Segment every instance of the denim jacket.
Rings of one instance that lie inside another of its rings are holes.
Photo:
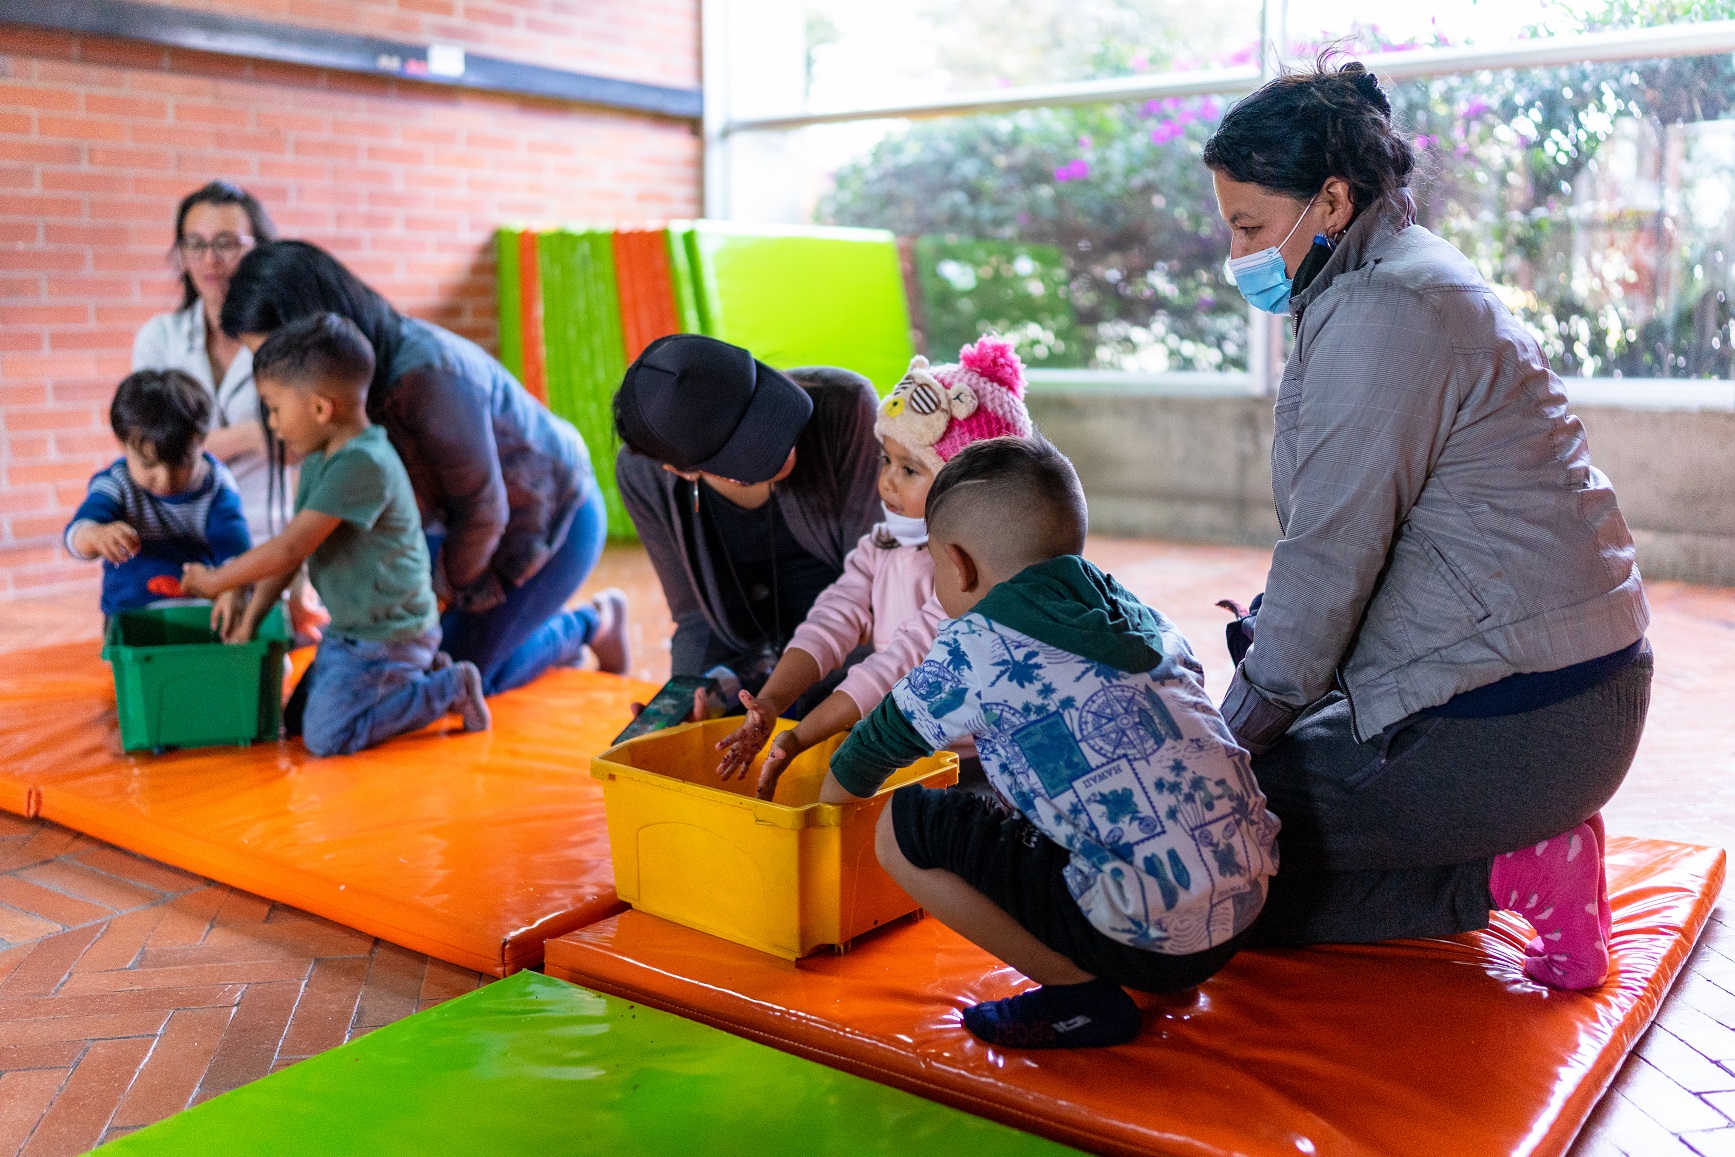
[[[1410,715],[1515,673],[1551,671],[1620,650],[1641,638],[1650,619],[1630,535],[1608,479],[1591,464],[1585,433],[1538,345],[1455,248],[1412,222],[1407,204],[1388,203],[1361,214],[1315,280],[1293,299],[1296,339],[1276,400],[1272,482],[1283,537],[1275,549],[1252,649],[1237,672],[1223,709],[1238,737],[1255,752],[1280,738],[1298,713],[1338,686],[1350,700],[1356,740],[1365,742]]]

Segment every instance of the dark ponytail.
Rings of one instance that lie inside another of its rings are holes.
[[[1209,168],[1229,178],[1301,200],[1315,196],[1331,176],[1347,182],[1356,214],[1382,201],[1391,202],[1413,217],[1413,202],[1407,189],[1417,163],[1410,144],[1392,125],[1392,105],[1375,75],[1357,61],[1332,68],[1334,54],[1328,49],[1311,68],[1282,74],[1230,108],[1205,146],[1202,159]]]

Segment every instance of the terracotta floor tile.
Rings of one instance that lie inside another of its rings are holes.
[[[147,941],[147,947],[163,947],[199,943],[209,929],[214,915],[224,902],[231,890],[225,886],[213,885],[176,897],[165,906],[162,917]]]
[[[151,987],[91,994],[61,995],[0,1001],[0,1020],[19,1021],[60,1017],[102,1015],[159,1010],[166,1013],[182,1009],[234,1006],[246,987],[242,983],[188,987]]]
[[[358,1002],[371,962],[369,958],[351,956],[317,960],[302,992],[279,1049],[280,1058],[298,1058],[317,1054],[344,1043],[355,1016]]]
[[[79,834],[52,824],[38,828],[27,840],[0,842],[0,872],[7,872],[55,858],[73,851],[85,842]]]
[[[102,971],[129,967],[135,962],[145,942],[155,930],[165,911],[162,905],[120,915],[106,924],[100,937],[86,951],[74,965],[73,972]]]
[[[0,986],[0,1000],[53,992],[65,978],[75,962],[102,931],[98,925],[60,933],[38,942],[27,956]]]
[[[64,1041],[34,1045],[22,1045],[0,1048],[0,1072],[47,1068],[69,1069],[77,1060],[85,1047],[85,1041]],[[0,1146],[0,1154],[6,1151]]]
[[[121,912],[156,904],[163,896],[162,892],[140,886],[82,866],[73,861],[58,859],[23,870],[19,874],[23,879],[42,887],[52,889]]]
[[[158,1121],[186,1107],[200,1084],[232,1018],[233,1009],[225,1008],[184,1009],[173,1014],[157,1040],[153,1051],[111,1120],[113,1126],[141,1126]]]
[[[38,1069],[0,1074],[0,1157],[10,1157],[19,1152],[53,1102],[70,1069]]]
[[[14,947],[0,950],[0,985],[3,985],[13,972],[33,951],[34,945],[20,945]]]
[[[382,941],[375,948],[373,959],[362,992],[356,1018],[356,1027],[375,1027],[392,1022],[416,1011],[428,958]]]
[[[120,1100],[129,1087],[153,1040],[137,1038],[122,1040],[101,1040],[93,1042],[72,1073],[22,1151],[22,1157],[73,1157],[94,1147],[100,1140]]]
[[[272,902],[239,890],[231,890],[214,916],[214,925],[227,925],[264,922],[272,907]]]
[[[113,909],[68,896],[32,883],[17,875],[0,875],[0,902],[25,913],[69,927],[81,925],[110,918],[116,913]]]
[[[168,987],[196,987],[208,985],[268,983],[293,981],[299,983],[307,972],[310,961],[290,959],[176,966],[164,968],[136,968],[95,973],[77,973],[68,978],[59,991],[67,995],[78,995],[134,989],[152,989]]]
[[[230,1020],[221,1042],[198,1088],[195,1100],[202,1101],[267,1074],[276,1058],[279,1046],[302,989],[299,983],[251,985]]]
[[[34,833],[34,828],[28,819],[20,816],[15,816],[8,813],[0,812],[0,839],[4,839],[16,837],[27,837]]]
[[[0,1048],[54,1043],[150,1036],[158,1032],[166,1022],[172,1009],[146,1009],[127,1012],[69,1016],[24,1020],[0,1020]]]
[[[64,930],[62,925],[0,904],[0,942],[21,945]]]
[[[98,845],[79,852],[72,861],[93,869],[142,886],[163,892],[178,893],[190,891],[211,884],[209,880],[107,845]]]
[[[418,997],[418,1012],[473,990],[482,980],[480,974],[446,962],[429,959]]]

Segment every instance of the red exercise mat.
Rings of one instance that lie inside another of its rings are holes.
[[[452,719],[354,756],[314,759],[298,741],[129,756],[120,751],[111,682],[94,642],[0,655],[0,808],[44,817],[133,851],[303,909],[446,961],[497,975],[539,963],[544,940],[617,912],[600,787],[588,774],[589,760],[629,721],[628,702],[655,693],[654,685],[592,672],[560,670],[492,699],[494,730],[466,736]]]
[[[532,395],[545,404],[548,400],[540,269],[538,261],[537,231],[525,228],[517,236],[519,252],[518,268],[521,328],[522,383]]]
[[[613,240],[626,360],[630,363],[656,338],[680,332],[682,328],[677,312],[668,258],[666,229],[658,228],[624,228],[614,231]]]
[[[1028,983],[930,917],[865,938],[848,954],[786,962],[631,910],[547,944],[547,973],[661,1008],[1089,1150],[1115,1154],[1370,1156],[1400,1154],[1562,1154],[1656,1011],[1714,905],[1726,867],[1723,850],[1617,836],[1608,844],[1617,972],[1590,994],[1554,992],[1531,983],[1520,972],[1525,931],[1502,915],[1490,930],[1449,939],[1241,954],[1203,987],[1173,999],[1147,998],[1146,1032],[1131,1045],[1105,1050],[1035,1052],[992,1049],[961,1026],[958,1010],[966,1004],[1011,994]]]

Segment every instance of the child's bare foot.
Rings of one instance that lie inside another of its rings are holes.
[[[482,678],[479,670],[474,663],[464,661],[453,664],[458,675],[463,694],[454,706],[462,715],[464,732],[487,730],[491,727],[491,711],[485,699]]]
[[[1497,908],[1518,912],[1531,922],[1539,935],[1526,948],[1525,974],[1540,983],[1556,988],[1579,989],[1598,987],[1606,977],[1609,969],[1608,943],[1611,929],[1603,861],[1603,834],[1600,815],[1563,834],[1529,847],[1495,857],[1490,875],[1490,890]]]
[[[623,674],[630,670],[632,657],[628,637],[629,602],[625,593],[617,588],[609,588],[597,594],[591,602],[598,616],[598,623],[588,645],[597,658],[599,670],[607,673]]]

